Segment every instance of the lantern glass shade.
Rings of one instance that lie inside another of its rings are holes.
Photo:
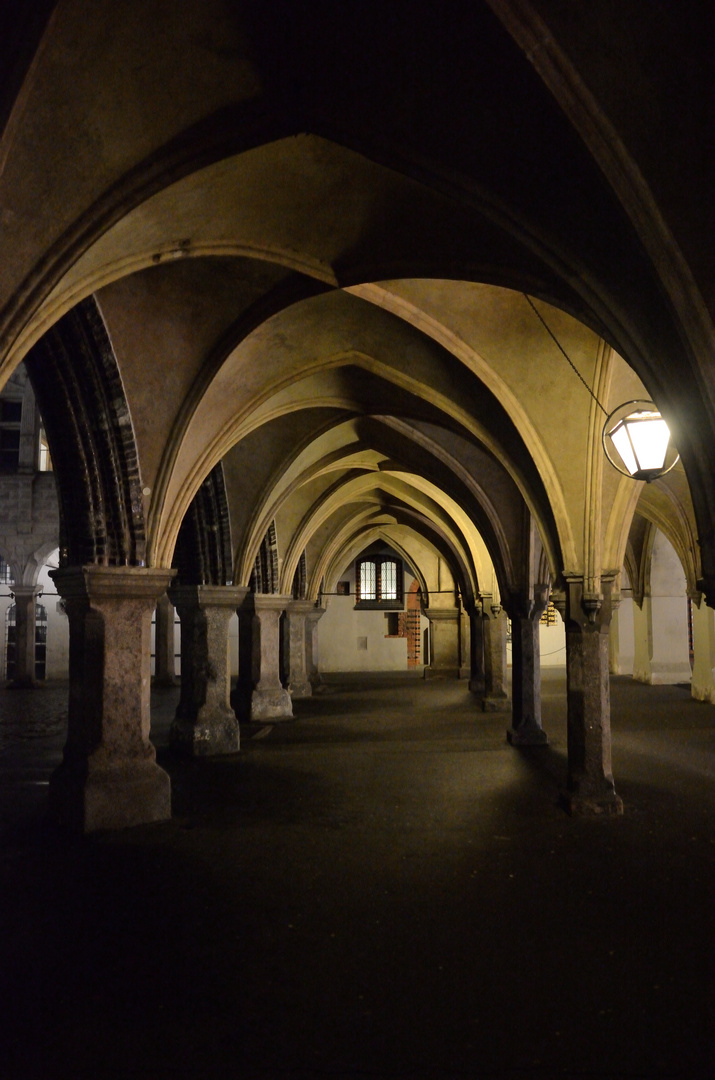
[[[668,425],[652,402],[642,402],[636,401],[620,406],[607,419],[603,433],[603,445],[610,462],[621,472],[636,479],[651,481],[669,471],[678,459],[677,451],[672,447]]]

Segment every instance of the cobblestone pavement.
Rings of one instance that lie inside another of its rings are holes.
[[[64,731],[66,726],[68,685],[58,683],[31,690],[15,689],[0,689],[0,755],[18,743],[32,740],[51,738]]]

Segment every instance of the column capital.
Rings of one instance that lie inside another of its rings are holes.
[[[458,620],[460,613],[460,608],[428,608],[424,609],[423,613],[429,621],[454,621]]]
[[[168,592],[169,598],[178,611],[183,605],[202,608],[213,607],[226,607],[235,610],[242,604],[248,591],[246,586],[196,585],[172,584]]]
[[[600,591],[589,589],[583,576],[564,573],[566,592],[565,617],[570,630],[580,630],[584,632],[595,632],[608,633],[612,611],[612,588],[616,576],[616,572],[602,575],[600,581]]]
[[[68,601],[83,600],[91,602],[109,599],[122,599],[143,600],[154,603],[167,589],[176,573],[174,569],[134,567],[112,567],[92,565],[62,568],[50,571],[50,575],[62,597]]]
[[[16,598],[28,598],[33,596],[37,597],[41,595],[43,591],[43,586],[39,584],[29,585],[20,584],[18,585],[13,585],[9,587],[11,594]]]
[[[480,595],[481,605],[481,613],[484,618],[490,620],[497,619],[503,609],[501,604],[492,593],[483,593]]]
[[[516,590],[509,594],[504,607],[511,619],[524,618],[536,621],[540,619],[547,605],[551,589],[550,584],[539,583],[521,590]]]
[[[290,595],[276,594],[253,593],[249,594],[252,599],[253,608],[256,613],[275,611],[281,613],[286,610],[287,606],[294,601]],[[246,595],[245,604],[249,604],[249,596]]]
[[[307,617],[317,610],[314,601],[307,599],[291,599],[285,606],[286,612],[290,614],[302,615]],[[319,609],[320,616],[323,614],[325,609]]]
[[[697,587],[704,596],[707,606],[715,609],[715,577],[703,577],[696,582]]]

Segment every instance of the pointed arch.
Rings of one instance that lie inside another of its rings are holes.
[[[138,456],[131,416],[114,351],[96,300],[89,296],[59,320],[36,344],[25,359],[44,423],[54,467],[60,510],[60,565],[81,565],[86,564],[143,566],[146,558],[146,532]]]
[[[193,500],[179,530],[173,564],[178,570],[178,581],[183,584],[231,585],[233,578],[231,532],[223,467],[220,462],[207,476]]]

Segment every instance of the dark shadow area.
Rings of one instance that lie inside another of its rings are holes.
[[[174,821],[81,839],[53,832],[33,817],[5,827],[0,869],[4,928],[0,948],[3,1030],[0,1067],[2,1077],[74,1077],[409,1078],[675,1078],[704,1080],[712,1074],[713,787],[699,769],[657,758],[652,731],[624,733],[636,743],[618,748],[617,786],[627,805],[620,819],[568,819],[555,802],[565,767],[564,713],[557,699],[546,723],[554,747],[517,751],[505,744],[505,716],[484,716],[457,684],[425,687],[404,709],[391,688],[371,685],[363,703],[348,693],[342,719],[332,714],[320,739],[320,710],[301,702],[301,720],[276,726],[263,738],[245,738],[240,755],[199,761],[176,761],[160,746],[160,757],[173,776]],[[683,743],[690,761],[689,732],[713,740],[712,707],[697,707],[702,719],[667,736]],[[651,686],[631,694],[647,714],[652,716]],[[376,738],[352,739],[372,726]]]

